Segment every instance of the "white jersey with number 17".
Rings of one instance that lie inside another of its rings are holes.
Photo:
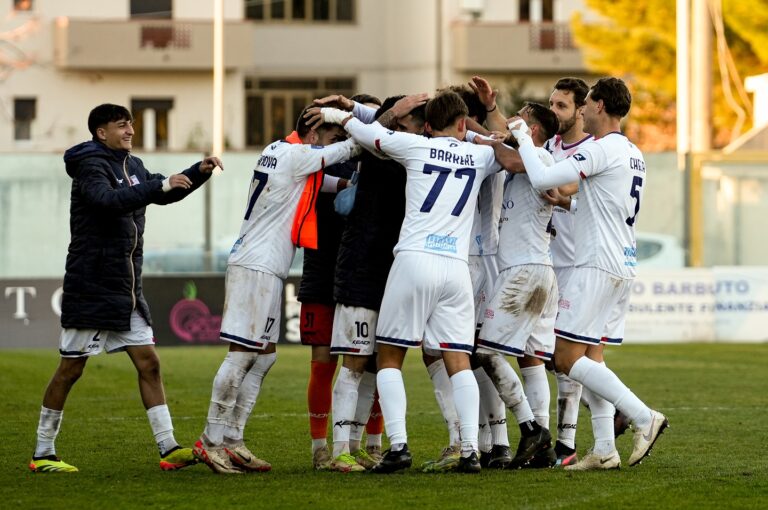
[[[253,172],[246,209],[239,236],[230,253],[228,264],[270,273],[280,278],[286,279],[295,251],[291,236],[293,219],[308,176],[330,165],[348,160],[359,153],[359,147],[352,139],[322,147],[278,141],[271,144],[264,149]]]
[[[427,138],[423,136],[386,130],[378,123],[366,125],[352,118],[346,125],[347,131],[365,148],[388,156],[404,166],[407,172],[406,197],[406,212],[398,243],[394,249],[395,254],[401,251],[418,251],[455,258],[467,261],[470,242],[471,230],[478,190],[486,176],[499,171],[501,167],[496,161],[493,148],[460,141],[450,137]]]

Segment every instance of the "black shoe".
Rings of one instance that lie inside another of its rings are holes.
[[[456,469],[457,472],[474,474],[475,473],[479,473],[482,469],[477,453],[473,451],[468,457],[461,457],[457,466]]]
[[[506,469],[512,460],[510,446],[502,445],[493,445],[491,452],[488,456],[489,458],[488,465],[483,467],[498,469]]]
[[[630,428],[630,421],[628,417],[619,411],[617,409],[614,416],[614,431],[615,439],[626,432],[626,430]]]
[[[537,452],[529,463],[522,467],[526,468],[540,469],[545,468],[551,468],[556,465],[558,457],[553,447],[542,451]]]
[[[530,462],[537,453],[545,451],[551,447],[551,435],[548,429],[542,427],[539,432],[531,436],[525,436],[521,437],[516,454],[509,465],[509,469],[520,469]]]
[[[488,468],[491,458],[492,451],[485,452],[481,451],[480,454],[479,460],[480,464],[483,469]]]
[[[411,467],[412,463],[412,457],[406,444],[402,449],[398,451],[386,450],[380,462],[371,468],[370,472],[380,474],[387,474]]]

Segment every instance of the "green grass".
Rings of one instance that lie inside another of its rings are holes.
[[[626,346],[608,349],[607,362],[642,399],[668,415],[672,427],[663,435],[653,453],[641,466],[614,472],[570,473],[558,470],[501,472],[486,471],[477,476],[452,474],[432,475],[413,470],[389,476],[313,472],[305,402],[309,351],[301,347],[282,347],[245,432],[249,447],[274,465],[270,473],[218,477],[201,465],[170,473],[159,471],[157,453],[136,386],[136,374],[126,355],[103,355],[90,360],[85,373],[70,396],[56,450],[67,461],[78,466],[81,472],[73,475],[31,474],[26,467],[33,449],[42,393],[58,361],[55,351],[0,351],[0,508],[222,508],[228,506],[267,508],[452,508],[766,508],[768,504],[768,462],[761,452],[767,443],[765,390],[768,386],[768,344],[749,345],[693,344],[666,346]],[[213,377],[225,353],[225,347],[160,349],[165,382],[178,440],[190,446],[203,429]],[[416,465],[436,455],[447,440],[426,372],[416,351],[409,353],[405,369],[410,445]],[[587,411],[582,411],[578,440],[581,454],[592,443]],[[617,445],[625,463],[632,445],[628,434],[620,438]],[[515,445],[519,436],[515,427],[510,427],[510,439]]]

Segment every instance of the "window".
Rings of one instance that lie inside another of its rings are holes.
[[[172,0],[130,0],[130,18],[157,19],[172,19]]]
[[[33,4],[32,0],[14,0],[13,5],[13,11],[33,11]]]
[[[263,21],[331,22],[355,22],[355,0],[244,0],[245,12],[245,19]]]
[[[543,0],[542,5],[542,20],[545,22],[552,22],[554,13],[554,0]]]
[[[347,96],[353,95],[356,88],[356,79],[347,77],[311,78],[298,78],[294,77],[284,78],[249,78],[245,79],[246,99],[246,146],[257,147],[285,137],[293,131],[297,120],[302,111],[315,98],[338,93]]]
[[[530,21],[530,0],[520,0],[519,5],[519,16],[518,18],[520,22],[526,22]]]
[[[32,122],[35,118],[36,114],[36,98],[14,98],[14,139],[18,141],[31,140],[31,132]]]
[[[134,132],[133,147],[150,151],[157,149],[168,149],[169,133],[169,113],[173,106],[173,99],[161,98],[148,98],[146,99],[132,99],[131,104]]]

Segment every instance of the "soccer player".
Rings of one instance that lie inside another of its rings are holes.
[[[365,125],[340,110],[323,109],[323,120],[341,122],[352,136],[368,149],[391,157],[406,167],[408,183],[406,189],[406,215],[395,252],[395,260],[388,278],[377,326],[378,366],[377,382],[390,448],[372,471],[376,473],[389,473],[410,467],[413,459],[408,449],[405,423],[406,401],[401,369],[407,348],[422,347],[441,353],[451,380],[461,433],[461,456],[457,471],[479,473],[478,444],[479,397],[477,384],[468,359],[474,344],[474,315],[471,284],[467,262],[472,218],[479,186],[486,176],[501,169],[491,153],[483,147],[465,142],[467,107],[456,93],[446,92],[438,95],[426,104],[427,128],[434,138],[388,131],[379,124]]]
[[[311,346],[310,373],[307,390],[307,400],[314,469],[347,468],[347,463],[337,462],[334,466],[327,442],[328,415],[331,410],[333,378],[337,363],[337,356],[330,351],[335,305],[333,296],[334,274],[341,236],[344,229],[344,218],[334,211],[334,194],[322,193],[317,200],[317,249],[305,248],[302,276],[297,298],[301,302],[300,321],[300,335],[302,344]],[[324,173],[349,180],[357,169],[358,160],[350,161],[327,167]],[[371,95],[360,95],[350,99],[377,108],[382,102]],[[380,442],[383,420],[379,411],[371,424],[372,430],[377,433]],[[376,464],[363,449],[360,453],[361,460]]]
[[[354,206],[348,218],[342,238],[336,267],[334,294],[336,305],[331,352],[343,356],[342,366],[333,389],[333,433],[334,449],[331,469],[344,472],[371,468],[381,460],[380,448],[372,456],[368,448],[362,450],[360,443],[361,430],[370,410],[376,383],[374,343],[377,320],[386,281],[393,259],[392,250],[397,241],[405,212],[405,169],[394,160],[383,160],[364,150],[362,156]],[[394,130],[419,134],[423,131],[425,96],[394,96],[386,99],[376,115],[380,123]]]
[[[574,227],[576,254],[573,272],[562,293],[555,327],[557,336],[555,355],[556,370],[580,383],[608,405],[598,403],[599,410],[594,409],[594,399],[590,411],[610,410],[611,405],[626,415],[634,425],[633,450],[628,460],[630,466],[638,465],[649,452],[669,422],[663,414],[649,408],[606,366],[587,357],[588,348],[603,343],[620,344],[623,339],[624,323],[632,281],[635,277],[636,253],[634,227],[641,205],[643,186],[647,176],[642,153],[620,132],[620,121],[629,111],[632,97],[623,81],[616,78],[601,78],[590,88],[583,111],[584,131],[596,137],[584,143],[574,155],[550,167],[541,164],[531,138],[523,128],[511,131],[520,144],[519,154],[497,143],[493,144],[497,157],[506,168],[516,170],[520,158],[533,185],[541,189],[564,185],[576,179],[580,179],[578,211]],[[621,460],[617,451],[606,451],[599,442],[579,463],[565,467],[572,470],[612,469],[620,467]]]
[[[495,284],[492,297],[485,310],[485,319],[478,338],[477,359],[494,382],[502,399],[517,418],[521,433],[518,449],[510,464],[513,469],[527,466],[535,456],[551,448],[551,436],[548,430],[549,405],[549,393],[543,361],[550,360],[554,351],[554,322],[557,311],[557,286],[549,254],[550,224],[552,207],[524,174],[509,174],[505,183],[500,224],[498,262],[501,272]],[[512,120],[521,119],[529,124],[538,156],[547,164],[553,164],[550,154],[541,146],[557,131],[558,122],[554,113],[539,103],[527,103]],[[525,390],[513,369],[504,359],[504,355],[518,356],[518,362],[526,355],[525,363],[520,363],[521,371],[540,369],[544,379],[544,388],[536,388],[539,402],[546,402],[533,410],[527,397],[531,385],[526,385]]]
[[[243,430],[259,394],[264,379],[275,361],[281,310],[283,284],[295,252],[292,230],[292,222],[308,178],[322,177],[322,191],[333,192],[346,186],[346,180],[315,174],[326,166],[349,160],[359,153],[359,146],[352,140],[346,140],[343,130],[331,123],[310,128],[301,115],[298,120],[296,130],[285,140],[276,141],[264,149],[253,172],[245,213],[239,236],[230,253],[226,278],[226,293],[220,338],[229,343],[229,351],[215,377],[205,430],[194,448],[194,455],[218,473],[240,473],[244,471],[268,471],[271,465],[252,454],[243,442]]]
[[[215,157],[207,158],[179,174],[168,177],[150,173],[139,159],[130,154],[134,132],[131,113],[123,106],[103,104],[90,111],[88,127],[93,139],[70,148],[64,155],[67,174],[72,178],[70,218],[71,239],[67,256],[61,318],[63,330],[60,339],[60,362],[45,392],[37,432],[37,443],[29,468],[34,472],[77,472],[76,467],[57,458],[54,443],[61,425],[64,406],[69,392],[82,374],[88,358],[105,350],[109,353],[125,351],[137,370],[141,397],[160,453],[160,467],[164,470],[175,470],[196,462],[191,449],[180,447],[174,438],[172,421],[165,397],[158,356],[155,349],[149,309],[142,292],[142,253],[146,206],[153,203],[163,205],[181,200],[204,183],[221,161]]]
[[[559,128],[556,136],[547,141],[544,147],[551,153],[555,162],[559,162],[576,153],[583,144],[593,136],[584,132],[582,113],[589,87],[583,80],[576,78],[561,78],[555,85],[549,100],[550,109],[556,114],[559,122]],[[575,444],[576,430],[582,389],[581,385],[562,373],[556,372],[558,394],[557,403],[557,440],[555,445],[556,465],[563,467],[576,463],[578,459]],[[565,288],[574,266],[575,252],[573,236],[573,223],[576,201],[576,195],[564,194],[553,210],[552,221],[553,236],[549,245],[554,269],[560,291]],[[571,187],[566,193],[578,192],[578,182],[575,187]],[[589,347],[588,354],[595,348]],[[556,196],[556,192],[546,196]]]

